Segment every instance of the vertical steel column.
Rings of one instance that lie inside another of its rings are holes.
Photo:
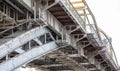
[[[34,20],[36,20],[36,2],[34,0]]]
[[[31,41],[28,42],[29,46],[29,49],[31,49]]]
[[[8,60],[9,56],[7,54],[6,57],[6,62]]]
[[[45,40],[44,38],[45,41],[45,45],[47,42],[47,34],[45,34]]]

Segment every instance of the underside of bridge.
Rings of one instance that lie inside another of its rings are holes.
[[[93,14],[90,9],[85,0],[0,0],[0,71],[20,71],[15,69],[24,68],[35,68],[35,71],[117,71],[118,65],[114,50],[112,46],[110,38],[97,26],[97,23]]]

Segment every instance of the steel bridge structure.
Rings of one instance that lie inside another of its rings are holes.
[[[105,32],[98,27],[96,22],[95,17],[91,11],[85,0],[0,0],[0,71],[14,71],[20,67],[27,67],[34,68],[38,71],[91,71],[117,71],[118,65],[118,64],[113,47],[112,48],[111,38],[108,37]]]

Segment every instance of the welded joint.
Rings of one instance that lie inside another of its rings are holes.
[[[75,31],[81,28],[79,27],[81,26],[77,26],[76,28],[70,31],[70,34]]]
[[[36,39],[32,39],[40,45],[44,45],[43,44],[38,38],[34,38]]]
[[[24,53],[25,52],[22,48],[22,47],[18,48],[14,51],[20,54]]]
[[[83,48],[84,48],[90,45],[91,43],[90,41],[89,43],[82,47]]]
[[[49,31],[49,34],[53,41],[54,40],[55,42],[55,39],[51,33]]]
[[[57,3],[58,5],[59,0],[55,0],[55,2],[49,6],[44,9],[44,11],[56,5]]]
[[[87,37],[86,33],[84,36],[76,40],[78,41],[74,42],[76,43],[85,38],[86,37]]]

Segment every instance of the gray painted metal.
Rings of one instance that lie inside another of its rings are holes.
[[[0,70],[5,71],[12,71],[17,68],[27,63],[28,63],[33,60],[37,58],[47,54],[57,49],[57,45],[54,41],[49,43],[48,43],[44,45],[36,47],[22,54],[7,61],[2,63],[1,65],[0,63]]]
[[[19,48],[15,50],[17,53],[21,54],[25,52],[23,49]]]
[[[32,40],[36,41],[39,45],[43,45],[43,43],[38,39],[36,38]]]
[[[4,44],[3,43],[0,47],[0,59],[13,51],[18,48],[22,45],[24,44],[30,40],[31,40],[45,34],[49,32],[45,27],[38,27],[36,28],[35,28],[17,37],[9,41]]]
[[[28,31],[18,31],[14,33],[4,37],[5,38],[0,39],[0,45],[1,45],[7,42],[8,41],[13,40],[11,39],[15,38],[20,35]]]

